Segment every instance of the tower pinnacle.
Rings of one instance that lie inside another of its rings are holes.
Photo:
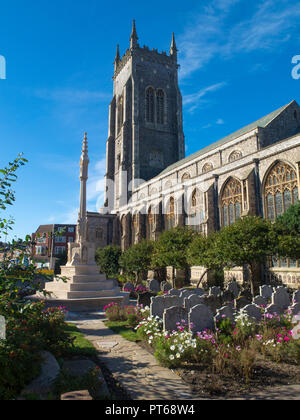
[[[177,59],[177,52],[178,52],[175,39],[175,35],[173,31],[172,36],[172,40],[170,50],[170,55],[174,57],[174,59],[178,60]]]
[[[115,72],[116,71],[119,64],[121,60],[120,55],[119,49],[119,45],[118,43],[117,48],[116,55],[114,63],[115,68]]]
[[[138,46],[138,42],[137,44],[138,39],[139,39],[137,34],[135,20],[133,20],[133,24],[132,31],[130,39],[130,48],[133,49],[137,47]]]

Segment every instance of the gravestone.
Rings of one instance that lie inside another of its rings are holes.
[[[266,309],[265,313],[268,314],[268,313],[274,315],[279,315],[283,314],[284,311],[283,308],[276,304],[271,304],[267,306]]]
[[[278,305],[279,306],[283,309],[287,309],[289,307],[290,303],[290,298],[286,288],[282,286],[281,286],[277,288],[276,289],[272,295],[272,304]]]
[[[150,307],[151,303],[151,297],[155,297],[156,295],[155,293],[146,291],[148,292],[138,293],[137,305],[141,305],[145,308],[146,306]]]
[[[216,314],[215,319],[216,322],[220,321],[225,318],[229,318],[231,320],[235,319],[234,318],[234,312],[232,306],[233,305],[227,305],[218,309]]]
[[[153,297],[151,298],[150,313],[151,316],[157,316],[162,319],[163,317],[164,310],[169,308],[175,306],[179,307],[182,306],[183,301],[180,297],[176,296],[172,296],[167,295],[163,296],[159,296]]]
[[[216,286],[214,286],[209,289],[209,294],[212,295],[216,296],[220,296],[222,292],[220,288]]]
[[[192,295],[193,293],[193,291],[191,290],[184,289],[180,289],[181,292],[180,297],[183,298],[183,299],[188,297]]]
[[[231,291],[236,299],[239,295],[239,287],[236,281],[232,281],[230,282],[229,282],[227,286],[227,290]]]
[[[182,292],[180,290],[172,288],[172,290],[171,288],[168,292],[168,295],[171,295],[180,296]]]
[[[260,286],[260,296],[265,297],[263,298],[270,299],[272,296],[273,292],[273,288],[269,285],[262,285],[264,286]]]
[[[233,302],[235,298],[234,294],[229,290],[224,290],[226,291],[222,292],[221,297],[222,304],[224,305],[228,303],[233,303]]]
[[[206,295],[201,297],[202,301],[202,303],[210,308],[210,309],[214,316],[215,315],[217,311],[217,309],[223,307],[221,297],[217,297],[212,295]]]
[[[242,296],[234,300],[234,306],[237,311],[238,311],[251,303],[251,299],[250,301],[247,297]]]
[[[300,290],[296,291],[293,293],[293,302],[295,303],[299,303],[300,301]]]
[[[202,303],[203,302],[202,297],[194,294],[186,298],[184,298],[184,307],[189,311],[192,307]]]
[[[177,307],[171,307],[166,309],[163,314],[163,327],[164,331],[173,332],[174,330],[177,331],[177,327],[176,323],[180,322],[181,323],[183,319],[187,325],[188,321],[188,312],[185,308],[179,307],[175,306]]]
[[[242,309],[242,313],[246,313],[248,316],[249,317],[254,319],[258,322],[260,322],[262,317],[262,315],[261,308],[258,306],[254,304],[249,304]]]
[[[215,326],[214,325],[214,319],[213,314],[210,309],[206,305],[200,304],[195,306],[190,310],[188,319],[190,327],[192,326],[191,331],[196,332],[201,332],[207,329],[212,330],[214,330]]]
[[[300,302],[296,302],[298,303],[294,303],[291,307],[290,305],[289,310],[290,310],[292,315],[297,316],[295,315],[300,315]]]
[[[194,288],[196,289],[192,289],[192,291],[193,295],[204,296],[205,294],[205,293],[204,289],[200,288]]]
[[[259,306],[265,306],[263,307],[267,306],[268,302],[268,300],[264,297],[259,295],[253,298],[253,303]]]
[[[152,279],[149,283],[149,290],[153,292],[158,292],[156,293],[160,292],[160,286],[159,282],[155,279]]]
[[[165,293],[165,292],[169,292],[172,288],[173,287],[169,284],[171,283],[166,282],[162,282],[161,287],[161,291]]]
[[[128,282],[126,283],[125,284],[123,288],[123,291],[133,292],[135,289],[134,285],[132,284],[134,283]]]

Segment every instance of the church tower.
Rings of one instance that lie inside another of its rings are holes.
[[[169,55],[165,51],[159,52],[155,49],[151,50],[147,47],[139,45],[135,22],[134,20],[130,40],[130,47],[121,59],[118,45],[114,63],[113,90],[113,98],[110,104],[109,121],[109,130],[107,144],[107,154],[106,190],[105,206],[108,211],[116,211],[128,202],[134,189],[143,181],[147,181],[157,175],[170,165],[185,157],[185,141],[183,132],[182,113],[182,99],[178,84],[178,75],[177,50],[174,33],[173,33]]]

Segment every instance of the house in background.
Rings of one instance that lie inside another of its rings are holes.
[[[37,263],[37,265],[46,267],[54,270],[56,259],[67,252],[69,242],[74,242],[76,237],[76,225],[70,224],[52,224],[50,225],[40,225],[36,232],[32,234],[32,239],[34,243],[32,252],[33,256]]]

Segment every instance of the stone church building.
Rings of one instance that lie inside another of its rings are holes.
[[[114,66],[113,87],[113,98],[110,105],[107,151],[106,190],[105,204],[100,213],[89,213],[89,232],[98,246],[104,246],[110,243],[119,244],[125,249],[145,238],[156,240],[163,230],[178,226],[190,226],[197,231],[207,234],[235,222],[238,218],[248,215],[258,215],[273,220],[299,199],[300,165],[300,106],[294,101],[192,155],[185,157],[185,142],[182,119],[182,100],[178,82],[178,66],[176,42],[173,34],[169,54],[140,46],[134,21],[130,42],[130,47],[121,59],[118,46]],[[275,277],[292,287],[300,287],[300,261],[274,258],[271,266],[264,270],[265,282]],[[225,274],[242,281],[244,272],[241,268]],[[192,279],[197,280],[204,268],[192,267]]]

